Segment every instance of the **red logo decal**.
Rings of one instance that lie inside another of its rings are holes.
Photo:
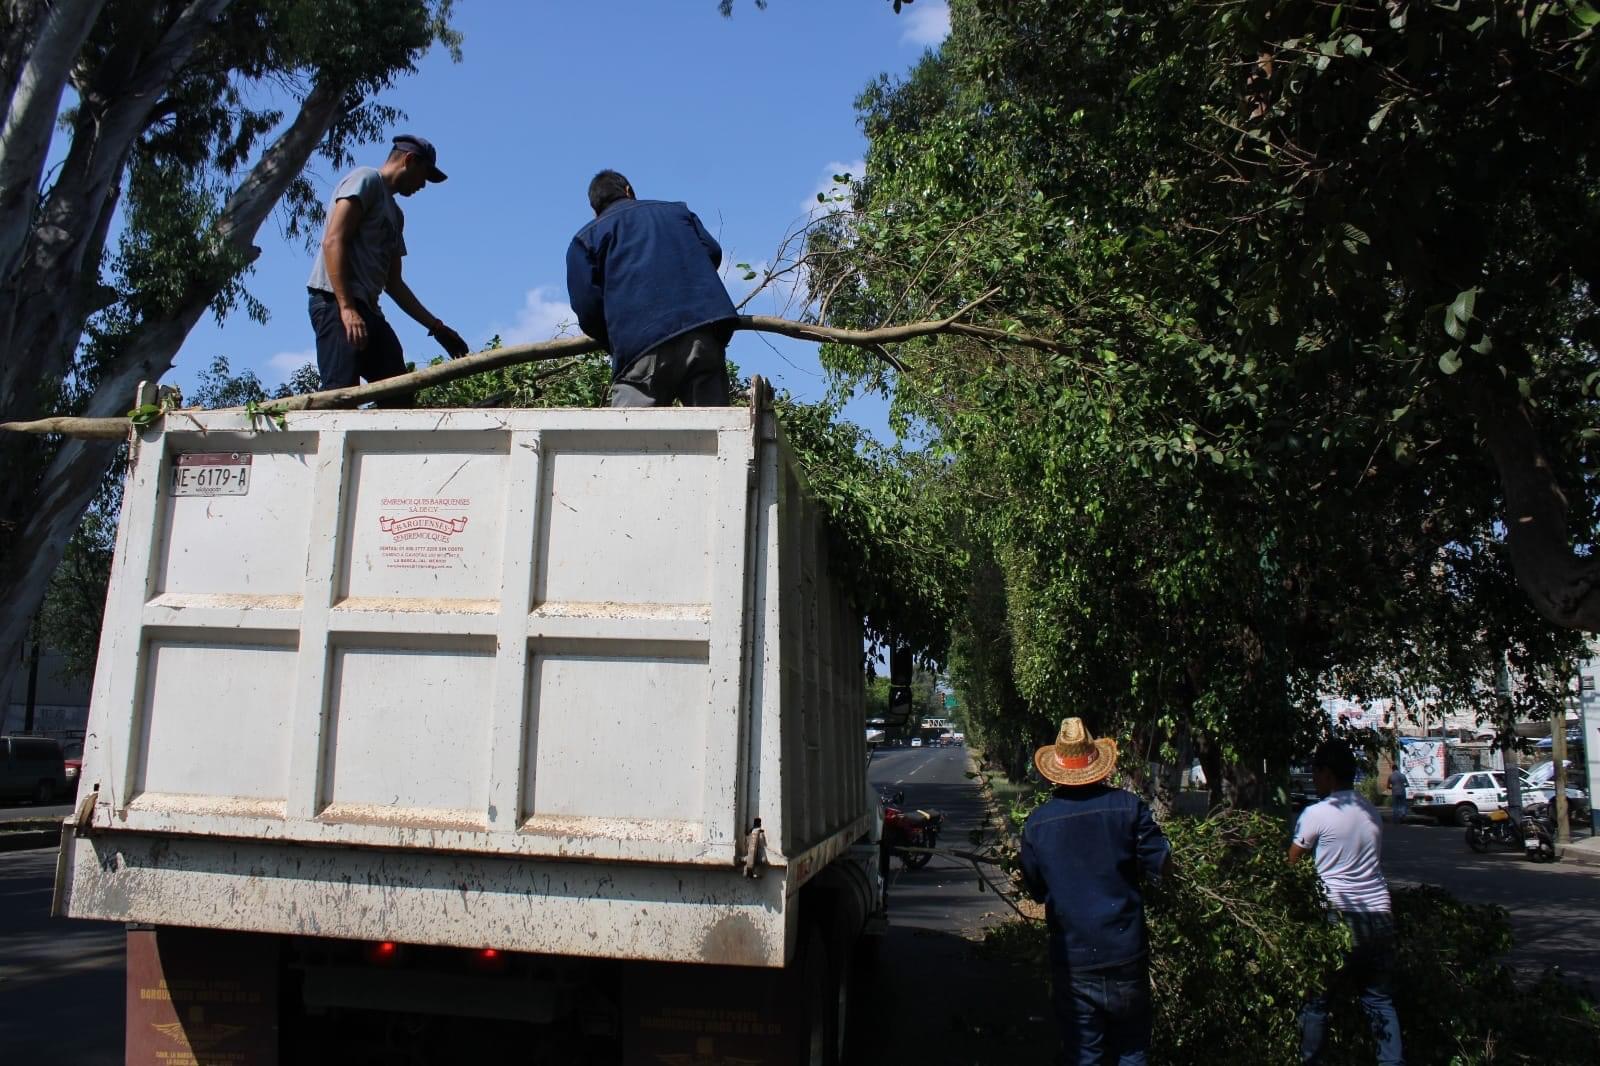
[[[419,538],[446,541],[456,533],[463,532],[469,522],[467,517],[444,518],[425,514],[415,514],[403,517],[378,516],[381,531],[391,534],[396,540],[407,540]]]

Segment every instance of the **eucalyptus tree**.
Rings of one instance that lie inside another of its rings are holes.
[[[459,45],[448,21],[453,0],[153,0],[134,4],[98,0],[14,0],[0,8],[0,308],[0,421],[57,413],[109,416],[128,410],[137,381],[159,379],[199,317],[236,310],[265,314],[243,289],[258,231],[276,208],[288,232],[302,233],[319,219],[319,198],[302,170],[314,156],[345,166],[353,146],[376,136],[396,115],[373,100],[436,43]],[[8,688],[18,645],[62,553],[116,452],[112,441],[4,436],[0,441],[0,662],[0,692]],[[288,99],[288,111],[261,101]]]

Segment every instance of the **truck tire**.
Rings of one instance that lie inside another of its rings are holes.
[[[838,1066],[840,1008],[838,967],[832,965],[827,938],[818,922],[807,922],[801,932],[801,948],[793,969],[792,1001],[796,1006],[796,1061],[807,1066]]]

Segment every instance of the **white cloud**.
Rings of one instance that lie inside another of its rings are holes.
[[[946,0],[917,0],[902,7],[899,17],[905,24],[901,37],[901,43],[924,47],[936,47],[948,36],[950,29],[950,13]]]
[[[285,351],[274,354],[265,361],[265,366],[276,378],[285,380],[296,371],[308,364],[316,365],[315,351],[308,350]]]
[[[839,198],[848,196],[848,188],[834,180],[835,175],[850,175],[853,182],[861,180],[865,173],[866,165],[864,159],[856,159],[850,162],[830,161],[820,171],[815,184],[800,209],[808,215],[830,213],[841,209],[847,204]],[[819,194],[825,198],[823,202],[816,200]]]
[[[579,332],[575,317],[563,293],[552,286],[537,286],[526,293],[524,304],[510,324],[496,324],[490,332],[499,334],[504,344],[511,345],[544,341],[564,336],[576,336]]]

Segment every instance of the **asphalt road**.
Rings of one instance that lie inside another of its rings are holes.
[[[1538,973],[1553,965],[1600,990],[1600,867],[1571,863],[1531,863],[1521,852],[1497,847],[1488,854],[1476,854],[1467,847],[1463,828],[1418,824],[1394,825],[1384,822],[1383,867],[1390,882],[1439,885],[1465,901],[1503,906],[1508,911],[1517,944],[1506,960],[1522,973]]]
[[[865,1045],[855,1061],[873,1063],[916,1063],[920,1066],[987,1066],[998,1063],[1051,1061],[1057,1045],[1045,974],[996,962],[975,950],[984,928],[1012,916],[1009,908],[990,891],[980,891],[972,867],[938,855],[922,870],[905,870],[897,859],[892,861],[889,891],[890,928],[878,953],[873,1032],[878,1038]],[[970,850],[970,831],[987,829],[987,814],[979,787],[965,775],[972,769],[967,748],[883,749],[869,765],[869,780],[882,790],[903,790],[908,807],[938,809],[947,817],[939,847]]]
[[[87,1066],[115,1066],[123,1061],[124,927],[120,924],[49,918],[57,849],[48,848],[0,854],[0,1003],[0,1061],[21,1066],[68,1064]]]

